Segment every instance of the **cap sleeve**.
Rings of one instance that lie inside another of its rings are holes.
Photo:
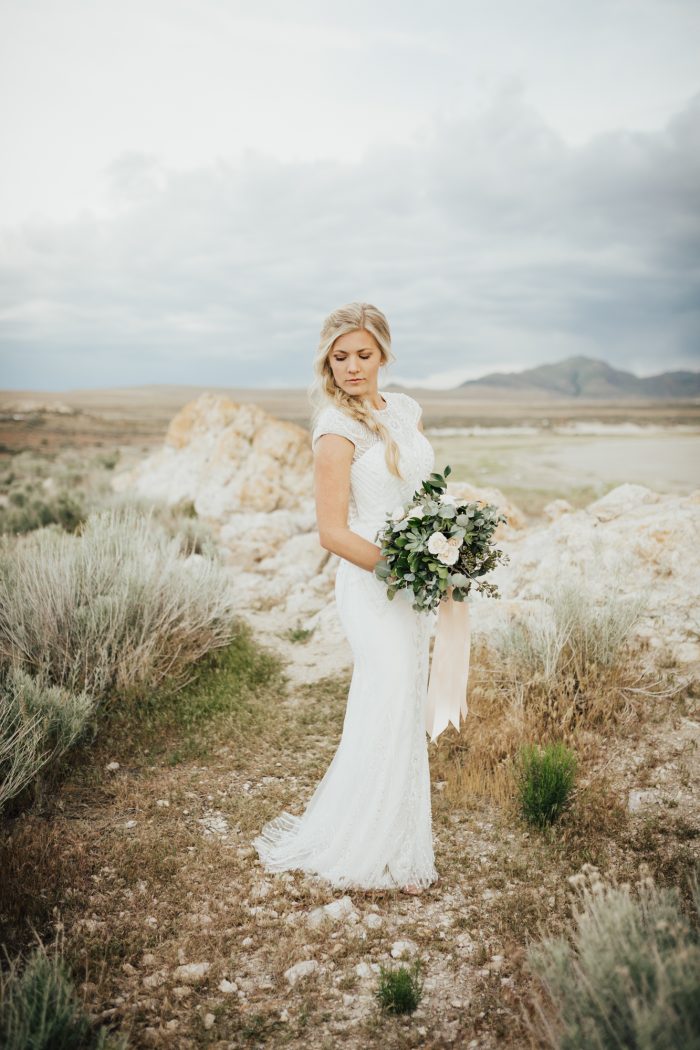
[[[422,407],[416,399],[405,393],[401,393],[406,407],[406,411],[411,421],[417,425],[422,413]]]
[[[324,434],[331,433],[345,437],[357,446],[361,437],[360,424],[356,421],[334,406],[327,406],[320,414],[312,433],[312,449],[314,449],[318,438]]]

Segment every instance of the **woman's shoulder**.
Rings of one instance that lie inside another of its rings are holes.
[[[362,424],[336,405],[329,404],[322,407],[316,418],[312,431],[312,447],[317,438],[327,433],[333,433],[346,437],[356,443],[356,439],[361,435],[364,428]]]
[[[416,399],[404,391],[390,391],[385,393],[385,397],[389,398],[408,415],[417,422],[422,412],[422,407]]]

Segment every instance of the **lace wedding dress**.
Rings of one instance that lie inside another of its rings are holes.
[[[429,664],[429,641],[435,611],[413,611],[411,591],[399,590],[390,602],[384,584],[373,573],[341,558],[336,574],[335,595],[339,618],[353,653],[354,663],[340,743],[331,762],[300,817],[285,811],[266,824],[253,842],[265,870],[273,873],[296,868],[322,877],[338,888],[397,888],[410,883],[425,887],[437,879],[432,841],[431,802],[425,718]],[[349,438],[355,445],[352,464],[348,527],[373,543],[388,514],[408,500],[434,467],[434,450],[417,425],[422,409],[412,397],[400,391],[381,394],[387,406],[375,411],[399,445],[402,481],[385,466],[385,445],[368,428],[331,405],[322,410],[312,436],[312,448],[323,433],[337,433]]]

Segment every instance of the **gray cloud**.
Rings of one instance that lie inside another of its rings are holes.
[[[582,352],[646,373],[673,367],[698,367],[700,222],[700,94],[694,96],[663,128],[654,132],[615,131],[595,136],[582,146],[569,146],[547,125],[513,85],[477,118],[433,122],[409,145],[386,145],[368,150],[355,162],[283,163],[252,151],[236,164],[223,161],[187,172],[168,171],[152,156],[132,151],[115,159],[104,174],[112,211],[104,216],[87,210],[68,223],[34,220],[0,231],[0,338],[4,386],[55,389],[111,383],[194,382],[228,385],[306,385],[321,322],[327,311],[350,299],[369,299],[385,311],[392,325],[396,362],[389,375],[417,378],[462,367],[476,373],[498,367],[523,367]]]

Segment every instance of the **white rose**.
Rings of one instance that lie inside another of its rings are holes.
[[[463,537],[458,535],[453,535],[447,539],[446,543],[448,547],[453,547],[458,550],[461,546],[463,541]]]
[[[446,492],[441,498],[441,502],[444,504],[448,504],[455,505],[457,501],[455,496]]]
[[[445,535],[439,531],[432,534],[429,539],[427,546],[431,554],[438,554],[446,548],[447,542]]]
[[[407,513],[407,517],[412,518],[423,518],[425,513],[424,507],[420,506],[415,507],[411,507]]]
[[[456,546],[447,544],[444,549],[437,554],[438,560],[446,565],[453,565],[458,560],[459,552]]]
[[[401,521],[405,516],[404,512],[404,508],[402,505],[395,508],[391,515],[391,520],[395,522]]]

